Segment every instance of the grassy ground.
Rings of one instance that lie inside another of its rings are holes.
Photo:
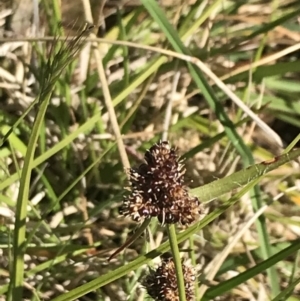
[[[157,267],[164,252],[179,256],[196,269],[195,300],[300,300],[299,243],[300,227],[299,155],[300,97],[300,44],[299,1],[285,0],[235,0],[161,1],[159,6],[155,0],[134,1],[132,6],[114,1],[97,1],[41,0],[38,6],[35,1],[9,1],[1,1],[0,90],[0,178],[0,300],[104,300],[147,300],[148,296],[141,282],[151,267]],[[191,226],[162,226],[153,218],[145,231],[138,231],[144,226],[120,215],[119,210],[128,183],[124,169],[141,164],[146,150],[161,139],[170,141],[185,159],[186,183],[203,204],[203,216]],[[108,262],[109,257],[133,235],[140,236],[125,250]],[[85,20],[96,27],[84,26]]]

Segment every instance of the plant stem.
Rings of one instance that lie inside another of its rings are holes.
[[[26,242],[26,227],[27,207],[30,184],[30,180],[32,169],[32,164],[39,132],[50,98],[52,90],[49,90],[49,93],[44,98],[37,115],[29,141],[20,182],[20,188],[17,201],[16,210],[16,216],[13,246],[13,263],[11,273],[11,279],[7,301],[14,300],[22,300],[24,273],[24,258]]]
[[[24,257],[27,245],[26,230],[27,207],[29,196],[30,184],[33,168],[34,170],[34,158],[37,142],[39,138],[41,129],[50,99],[55,85],[63,71],[75,58],[82,45],[83,32],[70,41],[61,45],[55,40],[53,49],[48,58],[47,62],[42,70],[40,91],[38,96],[35,101],[37,105],[37,112],[29,140],[22,170],[20,181],[20,186],[16,206],[16,211],[13,244],[13,260],[11,270],[11,276],[7,300],[12,301],[23,300],[24,270]],[[53,50],[57,47],[57,51]]]
[[[171,249],[175,266],[177,281],[179,296],[179,300],[182,301],[186,301],[185,286],[183,274],[182,265],[179,251],[176,233],[175,226],[176,225],[172,224],[167,227],[170,244]]]

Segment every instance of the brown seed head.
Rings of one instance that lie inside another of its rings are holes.
[[[179,296],[177,284],[176,274],[174,262],[172,258],[163,261],[159,267],[155,270],[151,270],[144,280],[143,283],[148,293],[154,300],[159,301],[179,301]],[[194,301],[194,293],[195,273],[194,269],[182,263],[183,274],[185,283],[186,301]]]
[[[170,147],[169,142],[163,141],[151,147],[145,154],[145,163],[140,165],[138,168],[133,168],[129,170],[130,184],[131,195],[124,197],[123,205],[121,209],[121,213],[126,216],[131,216],[133,220],[140,221],[146,218],[157,217],[159,221],[163,224],[179,223],[183,225],[189,224],[196,220],[201,212],[199,198],[189,196],[187,188],[184,184],[184,176],[185,170],[182,163],[179,159],[175,149]]]

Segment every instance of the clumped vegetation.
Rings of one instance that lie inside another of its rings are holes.
[[[287,0],[261,1],[194,0],[190,1],[168,0],[114,1],[64,0],[18,1],[1,1],[0,90],[0,163],[0,214],[1,220],[0,243],[0,300],[108,301],[129,300],[185,301],[196,300],[300,300],[299,241],[300,228],[299,151],[300,44],[299,1]]]

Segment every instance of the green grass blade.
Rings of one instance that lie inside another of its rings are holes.
[[[13,249],[13,262],[12,273],[8,298],[8,301],[17,300],[22,300],[24,265],[24,259],[26,240],[26,226],[27,208],[27,204],[29,193],[31,173],[33,168],[32,164],[39,133],[43,120],[51,95],[51,90],[49,90],[48,94],[44,96],[34,124],[28,145],[21,176],[20,185],[16,208],[16,219],[14,232]]]
[[[203,298],[203,301],[207,301],[220,295],[228,291],[246,281],[263,272],[267,269],[294,253],[300,249],[300,242],[298,239],[288,247],[283,250],[272,256],[268,259],[264,261],[249,269],[243,273],[236,276],[216,286],[209,288]]]
[[[141,75],[136,78],[125,88],[121,91],[121,93],[114,98],[113,101],[114,106],[118,105],[121,102],[136,88],[140,85],[149,77],[154,73],[155,73],[160,66],[165,62],[167,61],[167,57],[162,56],[158,58],[157,58],[152,61],[147,65],[145,70]]]
[[[288,300],[288,297],[293,294],[293,292],[297,286],[300,282],[300,278],[298,278],[289,285],[279,294],[271,301],[283,301]],[[298,251],[300,249],[299,247]]]
[[[300,11],[300,8],[298,8],[275,20],[267,24],[264,24],[262,27],[255,31],[246,38],[249,39],[250,39],[257,36],[261,34],[265,34],[266,33],[277,26],[281,25],[285,22],[299,15]]]
[[[220,179],[192,190],[191,189],[191,193],[199,197],[203,202],[207,202],[216,198],[232,190],[237,189],[257,178],[262,176],[284,164],[296,159],[300,156],[300,149],[296,149],[286,154],[281,155],[272,159],[256,164],[243,170],[237,172],[225,178]]]

